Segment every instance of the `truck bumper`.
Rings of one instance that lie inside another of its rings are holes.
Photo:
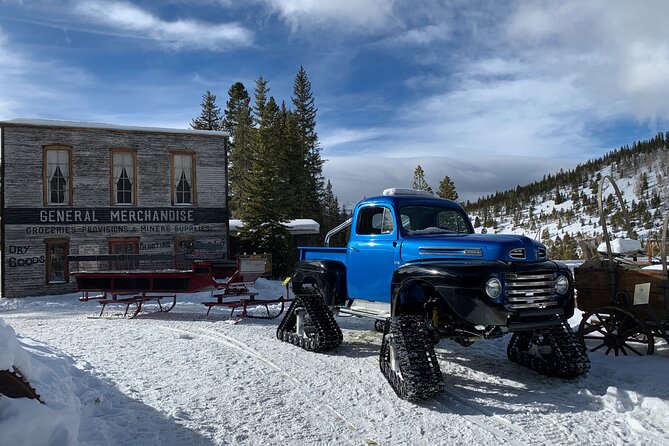
[[[505,331],[511,332],[516,331],[525,331],[553,326],[562,322],[573,315],[574,307],[572,298],[565,298],[562,305],[543,309],[535,309],[511,310],[500,304],[493,301],[486,296],[481,296],[480,290],[464,290],[460,288],[445,286],[437,286],[437,291],[451,309],[459,317],[472,325],[499,326]]]

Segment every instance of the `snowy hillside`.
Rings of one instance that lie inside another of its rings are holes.
[[[669,155],[666,149],[659,148],[647,153],[635,153],[623,159],[612,162],[577,179],[570,184],[561,184],[547,190],[541,190],[529,198],[516,200],[500,199],[491,207],[472,206],[471,216],[479,232],[485,227],[488,232],[521,234],[541,240],[550,247],[568,240],[572,247],[562,247],[563,251],[553,251],[554,257],[574,258],[575,240],[601,237],[602,231],[597,204],[598,187],[604,177],[609,176],[613,178],[620,189],[634,232],[642,242],[659,239],[661,226],[669,204]],[[603,197],[608,229],[615,237],[627,237],[622,211],[610,182],[606,180],[604,184]],[[575,176],[570,172],[563,177]],[[512,194],[511,190],[502,194]]]
[[[99,307],[95,302],[80,303],[74,295],[0,301],[0,318],[13,327],[29,356],[19,360],[46,404],[0,397],[0,443],[16,445],[177,445],[261,444],[294,445],[489,445],[663,445],[669,443],[669,382],[667,345],[659,345],[659,355],[647,357],[613,357],[591,352],[592,370],[574,381],[545,377],[506,360],[506,338],[480,342],[468,348],[443,340],[436,348],[447,391],[434,401],[416,405],[397,398],[380,372],[378,362],[381,334],[373,330],[373,321],[351,317],[337,317],[345,338],[342,346],[327,354],[313,354],[274,339],[278,320],[245,319],[235,325],[229,322],[221,309],[204,321],[203,293],[180,296],[176,308],[167,314],[143,314],[132,321],[118,317],[91,319]],[[279,282],[260,281],[257,287],[261,298],[275,297],[283,291]],[[63,437],[52,436],[54,420],[61,420]],[[579,316],[572,318],[572,325],[578,324]]]

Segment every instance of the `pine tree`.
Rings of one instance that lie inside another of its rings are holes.
[[[299,218],[307,216],[304,208],[304,204],[307,200],[309,195],[306,190],[306,185],[310,184],[310,176],[306,166],[307,153],[304,144],[301,143],[300,132],[296,116],[292,111],[288,110],[284,101],[279,114],[282,148],[282,162],[286,179],[286,187],[284,191],[288,199],[288,215],[292,218]],[[320,216],[317,220],[323,225]]]
[[[239,82],[235,82],[228,90],[228,96],[229,96],[224,113],[224,117],[222,121],[222,129],[230,133],[233,140],[234,141],[237,126],[241,117],[245,118],[246,114],[250,119],[250,110],[242,113],[243,108],[248,108],[250,101],[249,95],[243,83]]]
[[[192,120],[190,125],[192,129],[203,130],[211,130],[216,131],[221,130],[222,126],[221,110],[216,104],[216,96],[212,94],[208,89],[202,97],[201,108],[201,112],[200,116]]]
[[[281,164],[281,134],[279,114],[279,108],[273,97],[267,98],[268,89],[267,82],[261,76],[256,82],[255,103],[257,129],[254,133],[254,148],[255,155],[252,163],[251,174],[246,180],[246,195],[239,211],[239,216],[246,222],[241,232],[242,238],[252,247],[258,251],[271,253],[275,275],[286,274],[290,268],[292,260],[289,241],[290,237],[284,224],[288,221],[286,199],[284,192],[286,184],[283,166]]]
[[[242,83],[235,83],[229,90],[230,97],[225,113],[224,128],[232,134],[232,141],[229,159],[228,181],[230,198],[229,207],[232,215],[237,216],[243,204],[247,189],[246,185],[251,175],[254,157],[254,133],[253,120],[251,113],[250,98],[244,88],[243,93],[239,88],[239,84],[243,88]]]
[[[451,180],[449,176],[445,176],[439,184],[439,189],[437,193],[439,197],[455,201],[459,198],[453,181]]]
[[[324,203],[323,226],[325,232],[329,231],[342,222],[341,217],[338,199],[333,193],[331,181],[329,179],[325,188],[323,203]]]
[[[416,190],[422,190],[427,192],[433,195],[434,193],[432,189],[428,184],[425,179],[425,175],[424,171],[419,164],[414,171],[414,177],[412,187]]]
[[[320,154],[321,150],[316,129],[316,116],[317,110],[311,89],[311,85],[304,67],[301,66],[294,80],[292,102],[295,107],[294,114],[299,132],[299,141],[306,157],[304,166],[306,170],[305,183],[299,190],[298,202],[303,200],[302,206],[304,217],[320,220],[323,213],[324,180],[322,174],[323,161]]]

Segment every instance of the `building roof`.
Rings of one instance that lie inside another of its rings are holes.
[[[142,132],[155,133],[184,134],[190,134],[208,136],[229,137],[229,132],[188,129],[179,129],[152,127],[130,126],[101,123],[56,120],[40,119],[31,119],[21,118],[7,121],[0,121],[0,126],[4,127],[15,126],[47,127],[56,128],[96,129],[105,130]]]
[[[312,235],[319,234],[320,226],[317,222],[311,219],[294,219],[283,224],[287,228],[288,232],[294,235]],[[237,219],[230,219],[229,224],[230,232],[234,234],[238,232],[243,225],[244,227],[244,222]]]

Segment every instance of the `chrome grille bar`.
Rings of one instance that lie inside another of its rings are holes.
[[[507,285],[510,288],[533,287],[544,287],[546,288],[550,287],[554,287],[554,281],[545,281],[541,282],[508,282]]]
[[[533,308],[538,309],[546,308],[558,305],[553,299],[557,296],[555,285],[556,273],[510,273],[504,275],[505,299],[507,308],[515,310],[520,309],[529,309]]]

